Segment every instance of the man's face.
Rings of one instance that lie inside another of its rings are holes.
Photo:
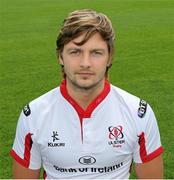
[[[99,33],[95,33],[86,43],[80,46],[79,46],[74,43],[78,43],[82,41],[85,35],[85,33],[74,39],[65,45],[61,57],[59,57],[60,63],[60,64],[64,66],[64,71],[66,75],[66,77],[67,83],[71,83],[71,85],[84,89],[89,89],[103,82],[105,78],[105,74],[107,66],[110,64],[109,52],[108,51],[107,43],[104,41]]]

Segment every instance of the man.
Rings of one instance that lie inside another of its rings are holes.
[[[111,67],[114,47],[114,41],[115,35],[110,21],[104,14],[85,9],[72,12],[65,20],[57,40],[57,52],[64,79],[60,86],[36,99],[25,106],[20,116],[17,127],[16,136],[11,154],[14,158],[13,167],[13,178],[39,178],[40,172],[40,167],[44,168],[44,177],[50,179],[64,179],[68,178],[75,179],[95,179],[99,178],[114,179],[129,178],[132,161],[135,163],[135,170],[138,178],[163,178],[163,168],[162,155],[163,149],[161,145],[159,132],[156,120],[153,112],[150,106],[144,101],[110,84],[108,80],[108,69]]]

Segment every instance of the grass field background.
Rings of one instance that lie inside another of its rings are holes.
[[[11,170],[12,160],[9,154],[14,139],[17,120],[22,107],[28,102],[55,87],[59,85],[61,78],[55,52],[55,40],[64,17],[72,10],[84,8],[91,8],[106,13],[110,18],[116,31],[116,51],[113,66],[110,72],[110,79],[113,84],[148,101],[155,112],[158,122],[160,130],[162,143],[165,149],[164,157],[165,179],[174,178],[174,101],[174,1],[172,0],[0,0],[0,178],[11,178]]]

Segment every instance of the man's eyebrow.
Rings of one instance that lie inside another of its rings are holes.
[[[101,48],[95,48],[90,50],[94,51],[105,51],[105,49]]]
[[[106,50],[102,48],[95,48],[90,50],[91,52],[95,52],[106,53]]]
[[[79,47],[70,47],[66,50],[68,51],[75,50],[81,50],[81,48]]]

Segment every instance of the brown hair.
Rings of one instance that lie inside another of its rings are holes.
[[[83,40],[79,43],[76,45],[82,45],[89,40],[89,38],[97,32],[100,34],[103,39],[107,44],[110,57],[112,60],[114,48],[114,43],[115,35],[111,22],[106,15],[102,14],[90,9],[83,9],[81,10],[77,10],[70,13],[68,17],[64,20],[63,26],[61,29],[56,41],[57,49],[57,54],[61,56],[61,54],[63,51],[64,45],[65,45],[80,35],[85,32],[86,34]],[[109,68],[112,64],[110,64]]]

